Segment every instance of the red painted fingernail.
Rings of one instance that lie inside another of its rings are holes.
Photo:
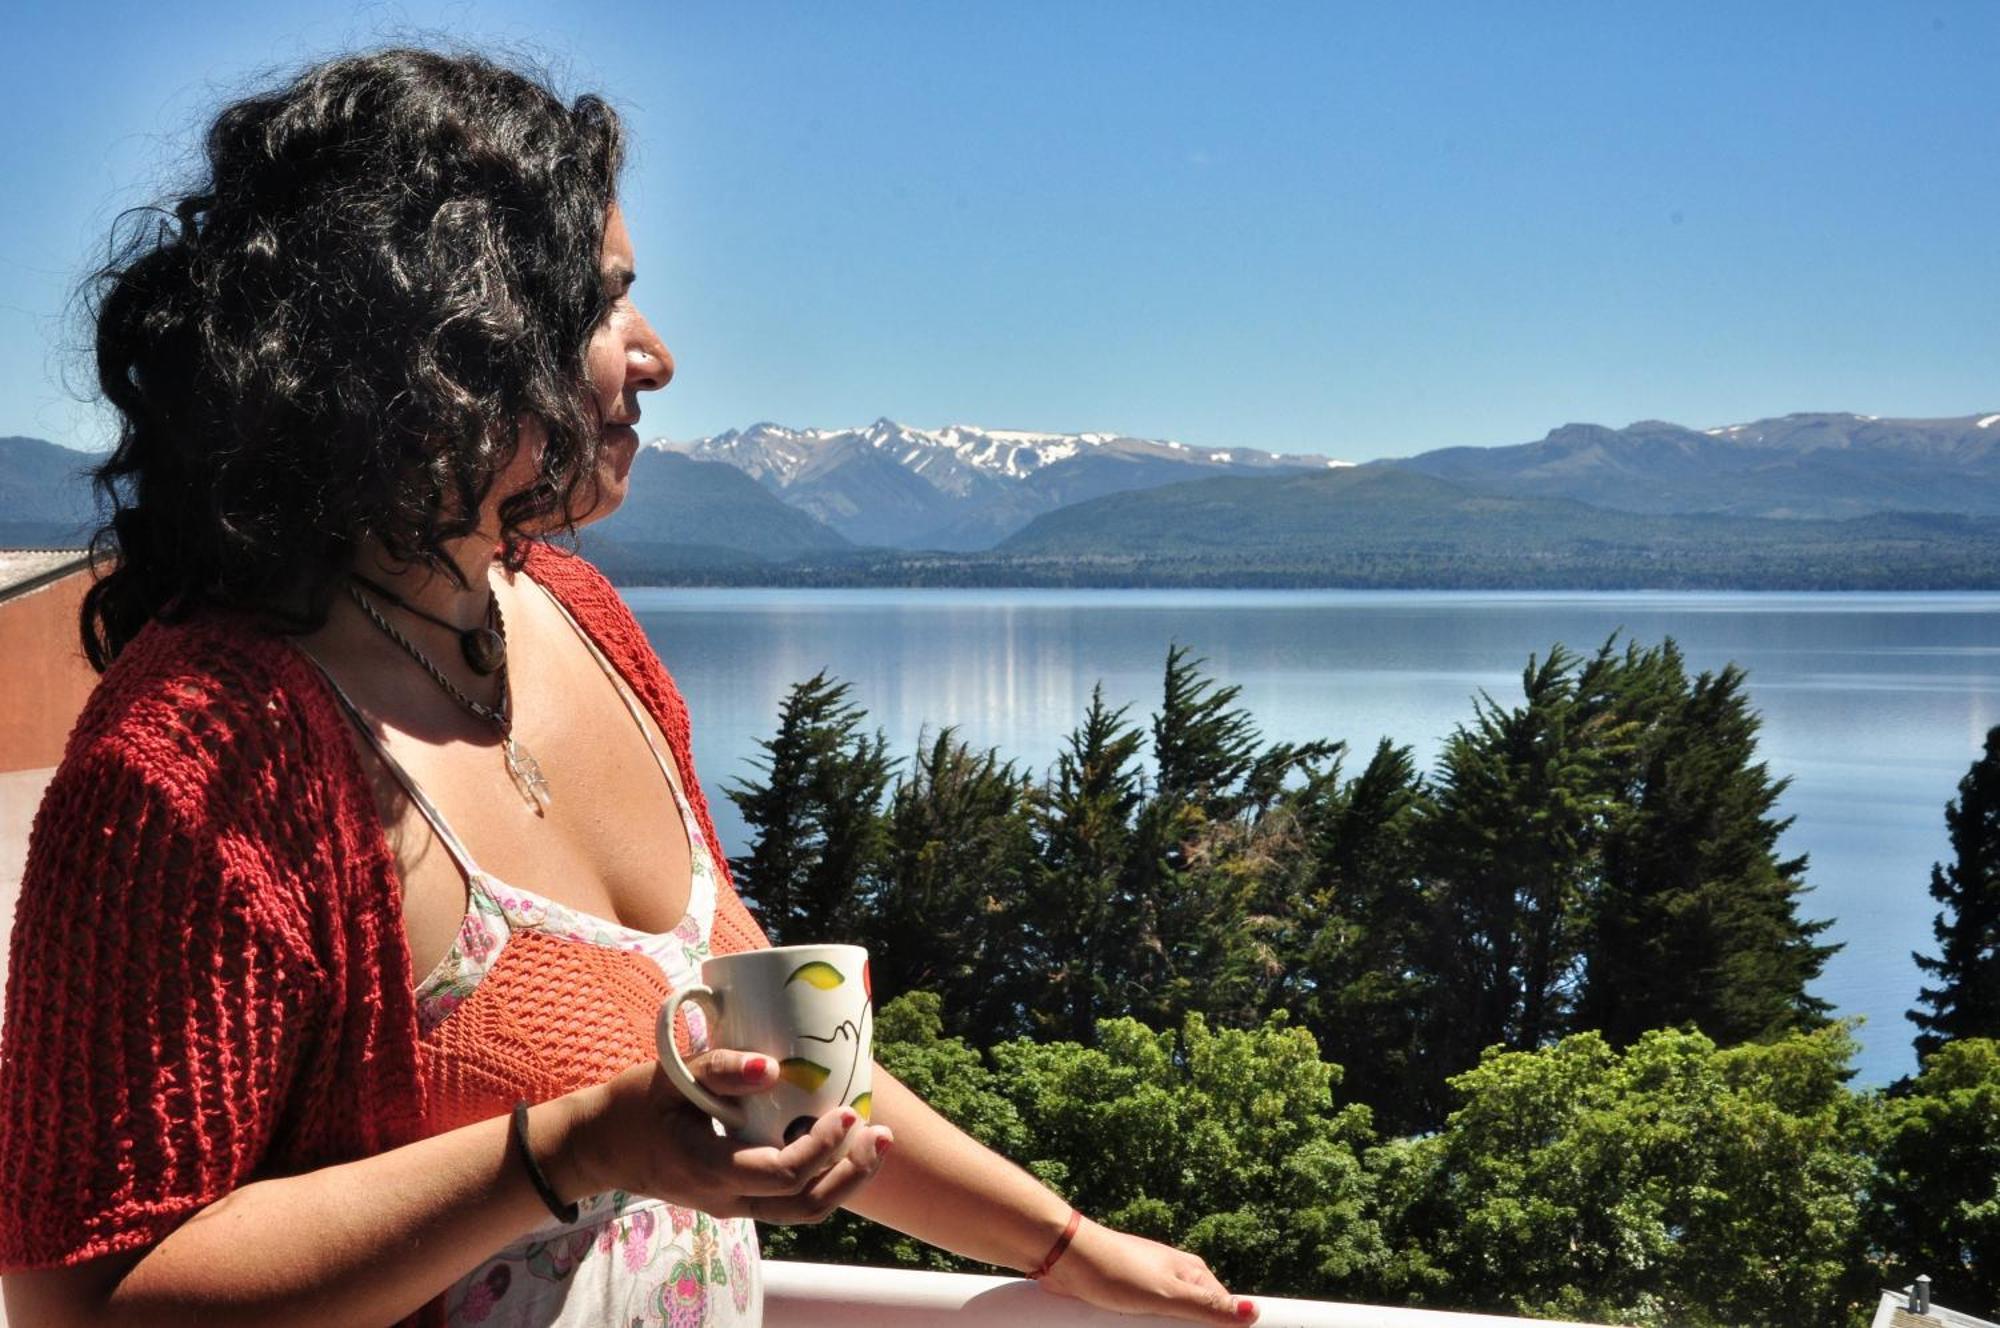
[[[850,1108],[842,1108],[840,1115],[840,1123],[844,1129],[851,1128],[858,1119],[858,1113]]]
[[[764,1077],[768,1062],[766,1058],[761,1056],[753,1056],[745,1060],[743,1067],[743,1072],[746,1077],[753,1079],[760,1079]]]
[[[1254,1303],[1248,1299],[1240,1299],[1237,1303],[1235,1313],[1239,1319],[1249,1320],[1255,1313]]]
[[[886,1158],[892,1147],[894,1142],[893,1138],[884,1137],[878,1140],[876,1147],[878,1159]]]

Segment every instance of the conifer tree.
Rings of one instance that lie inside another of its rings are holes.
[[[1581,973],[1587,898],[1597,831],[1605,814],[1604,751],[1578,699],[1577,656],[1558,645],[1539,663],[1532,657],[1523,676],[1524,704],[1507,710],[1482,695],[1473,722],[1450,735],[1418,833],[1425,849],[1426,918],[1422,965],[1431,1000],[1426,1003],[1427,1111],[1441,1112],[1442,1078],[1474,1065],[1484,1047],[1530,1050],[1563,1033]]]
[[[1123,1012],[1156,1028],[1172,1028],[1191,1012],[1231,1027],[1250,1027],[1264,1010],[1284,968],[1279,943],[1284,924],[1279,908],[1305,857],[1305,844],[1291,815],[1241,816],[1219,821],[1203,821],[1187,804],[1155,797],[1140,811],[1130,865],[1137,944],[1122,965]]]
[[[1419,964],[1424,934],[1425,907],[1415,832],[1425,794],[1410,750],[1383,738],[1362,773],[1341,784],[1337,764],[1308,795],[1306,815],[1312,833],[1304,859],[1310,875],[1294,901],[1277,1003],[1295,1012],[1315,1038],[1325,1059],[1345,1067],[1351,1094],[1374,1109],[1377,1122],[1390,1133],[1416,1127],[1411,1084],[1425,1075],[1422,1009],[1428,995]]]
[[[1133,821],[1144,798],[1138,754],[1144,735],[1124,718],[1129,707],[1108,708],[1099,683],[1083,721],[1069,736],[1033,812],[1041,856],[1022,917],[1019,965],[1029,992],[1025,1012],[1038,1033],[1092,1045],[1098,1018],[1112,1015],[1113,992],[1132,949],[1134,929],[1127,893],[1127,862],[1134,843]]]
[[[2000,725],[1987,732],[1982,756],[1969,768],[1945,814],[1955,860],[1948,865],[1934,863],[1929,892],[1942,907],[1932,925],[1939,953],[1913,955],[1920,969],[1938,984],[1920,988],[1919,1003],[1929,1008],[1908,1013],[1920,1030],[1914,1041],[1920,1058],[1926,1058],[1950,1041],[1965,1038],[2000,1038]]]
[[[1030,814],[1032,782],[990,749],[976,754],[947,726],[919,751],[909,777],[898,781],[890,800],[887,849],[865,912],[864,941],[871,948],[878,1001],[918,989],[938,994],[947,1031],[984,1047],[1024,1031],[1017,1006],[1023,994],[1015,928],[1022,915],[1036,855]]]
[[[1235,685],[1219,687],[1199,671],[1204,659],[1188,660],[1188,647],[1172,644],[1166,661],[1162,708],[1152,719],[1158,797],[1197,807],[1212,820],[1225,816],[1233,809],[1236,786],[1257,764],[1258,731],[1248,712],[1232,706],[1242,688]]]
[[[1282,968],[1276,945],[1286,868],[1304,853],[1291,815],[1267,823],[1266,814],[1287,798],[1287,779],[1297,771],[1310,777],[1319,763],[1338,756],[1342,744],[1324,741],[1263,745],[1252,716],[1234,704],[1241,687],[1219,686],[1176,644],[1167,655],[1161,708],[1151,723],[1159,784],[1138,815],[1126,874],[1137,933],[1125,1010],[1155,1027],[1174,1027],[1191,1010],[1237,1025],[1255,1018]]]
[[[1224,820],[1245,812],[1260,814],[1280,800],[1290,777],[1338,754],[1345,744],[1334,741],[1262,744],[1258,729],[1250,713],[1234,704],[1242,689],[1237,685],[1220,686],[1200,671],[1205,659],[1189,659],[1187,646],[1170,645],[1164,675],[1162,706],[1151,720],[1157,780],[1155,793],[1160,799],[1194,808],[1208,821]]]
[[[1587,974],[1574,1026],[1602,1030],[1615,1047],[1629,1045],[1648,1029],[1692,1024],[1722,1046],[1824,1024],[1829,1006],[1806,991],[1837,947],[1813,940],[1831,924],[1799,918],[1806,858],[1781,858],[1776,844],[1791,821],[1774,813],[1788,781],[1772,778],[1756,756],[1757,719],[1744,690],[1745,674],[1733,665],[1689,682],[1679,650],[1671,640],[1656,649],[1631,648],[1611,669],[1608,706],[1637,728],[1637,737],[1618,756],[1617,803],[1603,841],[1592,905]]]
[[[849,685],[829,679],[824,669],[792,687],[781,707],[778,731],[771,739],[759,740],[761,780],[739,780],[726,791],[755,835],[750,852],[730,860],[733,880],[777,945],[831,941],[854,936],[861,922],[857,909],[887,842],[881,804],[894,767],[881,732],[862,733],[865,712],[847,701]]]

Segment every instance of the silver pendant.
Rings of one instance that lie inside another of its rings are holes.
[[[551,794],[548,783],[536,758],[510,735],[503,737],[503,748],[509,773],[516,787],[529,807],[539,815],[545,812],[551,801]]]

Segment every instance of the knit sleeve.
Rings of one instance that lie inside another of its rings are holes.
[[[33,830],[12,932],[0,1053],[0,1271],[59,1266],[145,1247],[252,1176],[277,1129],[303,1041],[312,1036],[315,972],[308,948],[291,929],[262,857],[221,809],[213,786],[177,787],[138,740],[102,737],[72,746],[45,796]]]

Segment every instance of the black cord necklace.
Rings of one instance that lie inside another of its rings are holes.
[[[497,598],[489,594],[486,621],[482,626],[465,629],[412,603],[388,588],[357,572],[349,572],[350,577],[378,597],[395,607],[452,632],[457,636],[462,654],[468,666],[481,676],[491,676],[505,666],[505,637],[498,618]]]

